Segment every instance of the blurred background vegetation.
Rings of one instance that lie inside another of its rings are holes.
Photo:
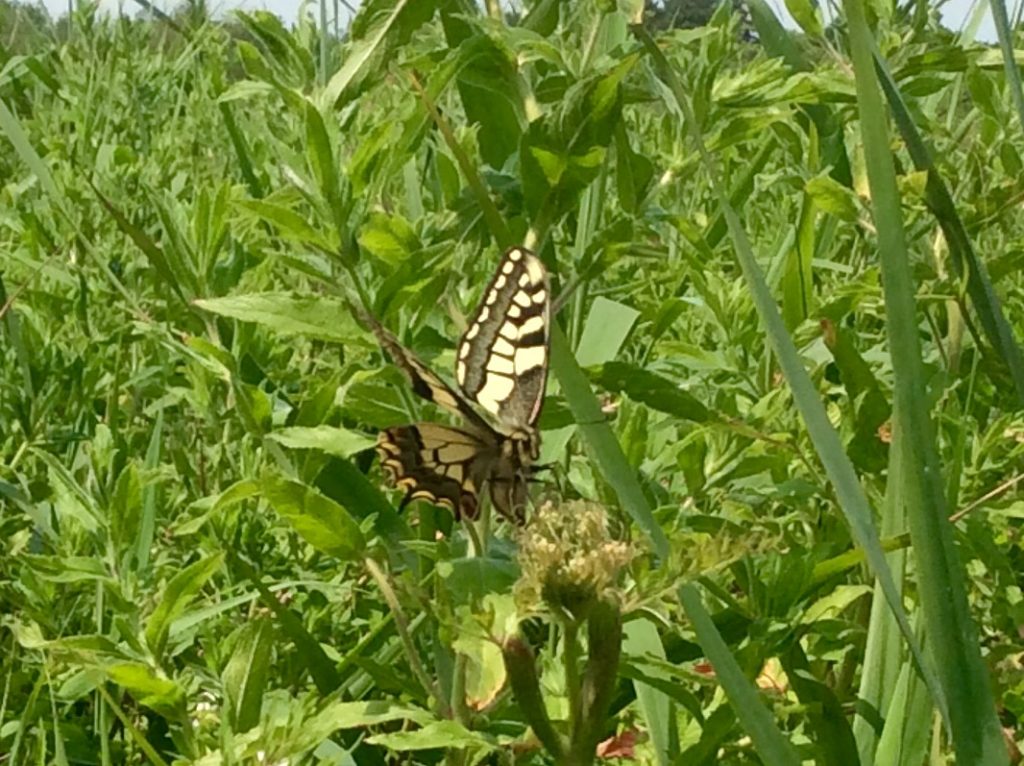
[[[345,30],[251,11],[212,19],[205,2],[112,17],[85,3],[56,21],[34,6],[0,2],[0,763],[586,763],[598,757],[670,763],[1018,763],[1024,702],[1021,566],[1024,286],[1022,33],[1003,4],[993,2],[1001,40],[989,46],[943,28],[929,3],[847,0],[828,25],[811,2],[788,3],[800,30],[787,30],[767,5],[693,2],[369,0]],[[544,475],[535,492],[552,515],[554,570],[538,569],[537,528],[522,533],[496,519],[478,529],[487,550],[475,551],[448,512],[420,503],[399,514],[371,449],[378,429],[440,415],[415,400],[345,302],[353,294],[442,375],[453,370],[455,344],[504,248],[527,240],[546,262],[560,303],[542,428]],[[594,609],[578,615],[552,594],[581,589]]]

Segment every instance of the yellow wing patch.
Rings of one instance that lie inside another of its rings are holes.
[[[505,516],[521,521],[528,500],[527,481],[539,451],[539,437],[535,425],[542,406],[547,377],[550,303],[547,274],[539,258],[521,247],[506,251],[459,346],[456,364],[456,377],[463,392],[504,426],[503,430],[494,429],[471,404],[409,352],[375,320],[368,318],[383,347],[408,377],[415,393],[461,416],[471,427],[467,429],[424,423],[389,428],[380,433],[377,447],[381,462],[396,487],[406,491],[402,506],[417,498],[450,508],[459,517],[475,518],[479,509],[479,494],[487,483],[492,504]]]
[[[542,263],[535,255],[522,248],[512,248],[507,252],[494,277],[485,291],[481,305],[460,342],[456,368],[457,380],[465,393],[506,426],[515,429],[531,429],[540,413],[547,376],[550,309],[548,279]]]

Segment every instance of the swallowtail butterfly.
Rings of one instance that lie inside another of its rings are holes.
[[[479,513],[479,496],[487,484],[493,506],[508,518],[521,521],[527,500],[527,481],[539,452],[539,436],[536,426],[544,398],[548,365],[550,300],[548,279],[541,261],[527,249],[515,247],[506,251],[457,349],[456,379],[465,397],[444,382],[376,322],[371,322],[383,347],[410,380],[414,392],[462,417],[463,427],[424,423],[387,428],[379,436],[377,450],[383,466],[396,486],[407,491],[402,506],[414,499],[423,499],[450,508],[458,517],[473,518]],[[497,428],[477,412],[471,400],[496,421]]]

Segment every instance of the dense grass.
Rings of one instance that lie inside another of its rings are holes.
[[[306,23],[290,30],[262,12],[215,23],[198,12],[149,21],[97,17],[88,9],[54,27],[40,19],[0,56],[3,203],[0,224],[0,540],[0,763],[385,763],[585,763],[619,754],[646,763],[988,764],[1018,761],[1024,705],[1019,478],[1024,439],[1022,102],[1006,8],[1000,4],[1001,47],[983,48],[940,28],[930,8],[845,2],[842,21],[824,29],[810,6],[792,5],[803,32],[790,33],[759,0],[745,19],[723,6],[704,28],[661,32],[637,24],[638,2],[529,3],[518,18],[465,0],[372,0],[341,42]],[[445,376],[454,366],[453,347],[504,247],[533,247],[548,267],[560,308],[554,328],[536,521],[525,533],[489,515],[469,528],[423,502],[399,513],[371,450],[378,429],[442,415],[416,400],[351,308],[361,304]]]

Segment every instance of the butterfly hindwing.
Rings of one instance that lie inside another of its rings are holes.
[[[372,317],[366,317],[386,352],[408,377],[415,393],[463,417],[467,429],[427,423],[388,428],[381,432],[377,447],[383,466],[396,486],[406,491],[404,504],[418,498],[448,507],[459,517],[474,518],[479,511],[479,494],[487,483],[492,504],[500,513],[521,522],[528,499],[527,481],[540,447],[535,425],[543,402],[548,363],[550,298],[547,275],[539,259],[523,247],[506,251],[459,346],[456,373],[462,391],[503,425],[499,430],[488,423],[464,397],[435,374]]]
[[[476,435],[465,430],[431,423],[386,428],[379,436],[377,449],[384,469],[388,471],[395,486],[406,491],[405,503],[415,499],[423,499],[447,507],[460,517],[475,518],[478,510],[478,492],[487,472],[485,463],[492,450]]]
[[[548,362],[550,295],[546,272],[540,260],[527,249],[515,247],[506,252],[494,276],[485,291],[480,305],[459,344],[457,360],[457,379],[464,392],[506,426],[521,429],[533,426],[539,415],[545,390]]]

